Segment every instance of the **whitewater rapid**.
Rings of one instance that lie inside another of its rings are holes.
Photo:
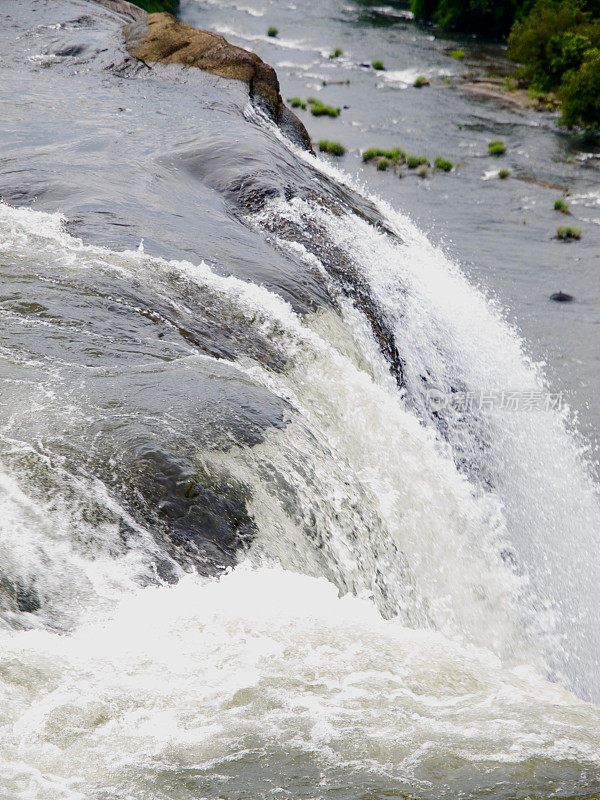
[[[398,619],[385,621],[368,600],[340,596],[332,583],[270,566],[254,569],[244,564],[216,581],[186,576],[176,586],[149,588],[123,599],[108,620],[92,620],[67,637],[40,631],[0,635],[3,709],[0,772],[6,797],[70,800],[124,796],[132,798],[246,797],[252,796],[315,797],[334,790],[346,796],[391,787],[420,796],[478,796],[478,782],[501,783],[520,795],[520,785],[544,791],[576,786],[582,769],[593,775],[598,770],[598,709],[582,702],[525,666],[508,670],[488,651],[463,646],[436,631],[405,628]]]
[[[196,352],[190,344],[170,356],[192,380],[196,370],[227,364],[229,379],[262,389],[288,409],[285,424],[268,427],[251,446],[238,442],[197,454],[203,465],[245,486],[257,536],[220,578],[200,578],[175,565],[177,584],[168,586],[156,571],[157,539],[97,477],[73,474],[65,460],[53,457],[56,436],[98,424],[86,383],[111,367],[86,367],[75,391],[65,381],[70,365],[56,362],[47,371],[25,353],[3,352],[9,369],[21,368],[2,431],[3,495],[0,548],[2,566],[20,586],[34,585],[41,604],[39,614],[7,612],[0,651],[2,706],[0,772],[6,797],[57,800],[273,796],[320,797],[335,789],[352,798],[359,791],[402,791],[418,797],[525,797],[535,793],[595,791],[600,784],[599,710],[569,692],[591,695],[597,686],[597,646],[592,634],[597,606],[597,562],[591,549],[597,518],[594,488],[560,411],[495,412],[463,428],[450,416],[441,432],[423,401],[422,374],[446,392],[457,377],[472,388],[544,389],[542,373],[524,357],[519,338],[439,250],[433,249],[407,218],[382,207],[395,239],[349,214],[333,214],[303,200],[275,201],[250,219],[258,228],[285,221],[277,246],[287,247],[293,226],[317,225],[343,250],[369,283],[405,358],[402,390],[390,373],[365,316],[348,299],[301,317],[280,297],[255,284],[219,275],[211,267],[87,245],[66,233],[61,216],[0,205],[0,249],[6,268],[80,285],[93,276],[123,287],[141,284],[160,301],[170,294],[183,310],[209,305],[221,318],[234,320],[268,348],[266,360],[243,351],[231,362]],[[62,323],[46,315],[47,336],[64,338]],[[317,257],[299,241],[288,245],[312,264]],[[143,374],[161,375],[166,362],[142,364]],[[8,314],[24,331],[39,321]],[[484,429],[487,441],[481,451],[473,437]],[[135,533],[123,544],[122,521]],[[478,480],[482,467],[495,483]]]

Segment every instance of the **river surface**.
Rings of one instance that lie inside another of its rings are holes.
[[[2,408],[0,435],[0,797],[10,800],[237,800],[406,797],[433,800],[591,798],[600,791],[600,521],[594,452],[598,423],[599,204],[597,156],[556,127],[553,116],[470,93],[460,75],[507,69],[499,46],[439,39],[413,24],[402,7],[352,3],[183,2],[181,18],[254,50],[277,69],[284,97],[317,95],[343,111],[335,120],[299,112],[313,137],[341,140],[349,151],[341,160],[300,152],[248,98],[245,85],[174,65],[147,67],[126,58],[118,15],[85,0],[1,4],[0,293]],[[449,157],[457,166],[451,173],[399,174],[362,164],[361,150],[396,145],[416,154]],[[582,241],[565,245],[552,238],[561,216],[552,206],[560,191],[546,184],[569,188],[573,223],[582,228]],[[501,137],[508,148],[501,160],[487,156],[487,142]],[[561,288],[577,300],[560,306],[547,298]],[[448,55],[458,45],[468,54],[460,63]],[[364,65],[382,58],[385,72]],[[432,85],[412,87],[419,74]]]

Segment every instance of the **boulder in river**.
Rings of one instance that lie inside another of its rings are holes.
[[[550,299],[556,302],[571,302],[575,299],[572,295],[559,291],[550,295]]]
[[[275,70],[254,53],[231,44],[222,36],[196,28],[179,20],[167,13],[146,14],[142,16],[136,13],[136,17],[124,30],[128,50],[132,56],[146,63],[157,62],[196,67],[222,77],[240,80],[248,84],[250,97],[258,103],[292,140],[307,150],[311,150],[310,138],[302,122],[283,103]]]

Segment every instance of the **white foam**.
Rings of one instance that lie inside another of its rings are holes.
[[[461,781],[492,787],[499,771],[519,794],[529,785],[527,776],[535,771],[535,786],[548,792],[553,785],[552,762],[561,763],[563,771],[586,764],[591,777],[598,768],[600,718],[597,710],[525,669],[506,671],[490,653],[462,646],[431,630],[410,630],[396,620],[384,621],[368,601],[338,596],[335,587],[325,581],[266,566],[256,571],[242,566],[216,582],[186,576],[177,586],[150,588],[122,601],[109,620],[91,622],[68,637],[41,632],[0,635],[0,669],[3,713],[0,731],[0,791],[13,800],[75,800],[105,795],[144,800],[149,797],[184,798],[191,786],[203,786],[199,796],[265,796],[272,781],[293,794],[297,771],[320,783],[323,793],[331,785],[351,793],[361,784],[361,770],[368,769],[367,785],[381,778],[390,786],[409,784],[421,796],[431,796],[431,780],[441,787],[453,784],[453,764],[461,763]],[[262,764],[262,771],[250,778],[248,763]],[[295,763],[294,772],[285,771],[289,759]]]

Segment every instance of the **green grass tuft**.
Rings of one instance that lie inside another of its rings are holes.
[[[269,27],[267,33],[268,37],[277,37],[279,30],[275,27]]]
[[[335,59],[343,55],[343,51],[342,49],[338,47],[339,48],[335,48],[329,56],[330,59]]]
[[[390,165],[391,162],[386,158],[382,158],[378,161],[377,165],[377,169],[381,171],[383,171],[387,170]]]
[[[325,152],[338,157],[345,155],[346,151],[345,147],[341,143],[324,139],[319,141],[318,145],[321,152]]]
[[[427,81],[426,77],[421,75],[422,76],[418,76],[414,82],[413,86],[416,88],[421,88],[421,87],[430,85],[428,79]]]
[[[499,179],[506,179],[510,176],[511,172],[507,169],[501,169],[498,174]]]
[[[506,152],[506,148],[504,143],[500,140],[490,141],[488,145],[489,154],[493,156],[498,156],[502,155]]]
[[[568,204],[565,200],[561,198],[557,198],[554,202],[554,210],[559,211],[565,214],[569,214],[570,213]]]
[[[338,117],[341,112],[341,109],[326,105],[320,100],[316,98],[310,97],[307,102],[311,109],[311,113],[315,116],[328,116],[334,118]]]
[[[451,57],[457,60],[461,60],[465,58],[465,51],[461,49],[456,49],[451,52]]]
[[[363,152],[362,157],[364,162],[372,160],[376,158],[385,158],[390,161],[399,164],[404,162],[406,157],[404,152],[399,148],[388,149],[376,148],[371,148]]]
[[[488,148],[489,154],[495,156],[499,156],[505,154],[506,150],[506,145],[500,140],[495,140],[488,143]]]
[[[372,64],[373,69],[380,71],[384,71],[385,69],[385,65],[384,67],[383,61],[378,59],[373,61]]]
[[[447,172],[451,171],[453,167],[452,162],[447,159],[443,157],[437,157],[434,162],[435,169],[441,170]]]
[[[421,178],[424,178],[428,176],[428,170],[427,166],[423,166],[418,172],[418,176]]]
[[[292,108],[299,108],[306,109],[307,106],[306,103],[299,98],[297,97],[291,97],[293,98],[288,98],[288,102]]]
[[[581,237],[581,230],[573,227],[568,226],[566,227],[557,227],[557,237],[562,240],[579,240]]]
[[[418,167],[428,163],[428,157],[422,156],[406,155],[406,163],[409,169],[414,169]]]

